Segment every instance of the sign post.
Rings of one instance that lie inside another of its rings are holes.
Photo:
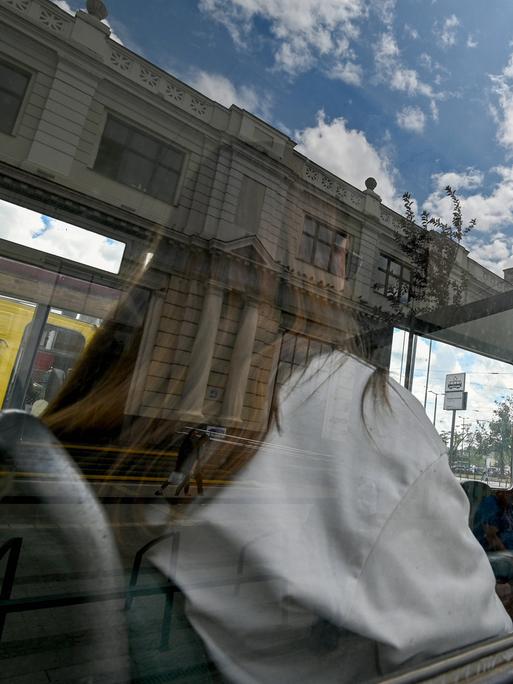
[[[455,429],[456,411],[461,410],[467,410],[467,405],[468,393],[465,391],[466,373],[454,373],[446,375],[445,385],[444,410],[452,410],[452,418],[449,455],[450,464],[452,465],[454,453],[454,439]]]

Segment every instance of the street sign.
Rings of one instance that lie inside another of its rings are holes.
[[[445,384],[445,392],[465,392],[465,387],[466,373],[454,373],[452,374],[447,374]]]
[[[467,404],[468,393],[460,391],[451,391],[453,392],[446,393],[444,399],[444,409],[456,411],[457,410],[466,410]]]

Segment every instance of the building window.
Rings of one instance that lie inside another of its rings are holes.
[[[328,343],[324,342],[298,334],[288,332],[283,335],[279,361],[278,376],[277,380],[280,385],[286,382],[293,372],[300,368],[306,369],[311,361],[317,356],[333,351],[334,346]]]
[[[27,88],[30,76],[25,73],[7,64],[0,63],[0,131],[11,135]]]
[[[342,232],[334,230],[309,217],[306,217],[304,227],[302,239],[300,247],[299,258],[335,275],[344,277],[346,274],[346,261],[348,237]]]
[[[94,168],[98,172],[112,179],[146,193],[168,203],[173,202],[185,156],[183,152],[155,138],[109,116],[104,130]]]
[[[405,304],[409,302],[412,296],[411,291],[411,270],[393,258],[384,254],[380,254],[378,265],[378,279],[375,285],[375,290],[392,300]]]

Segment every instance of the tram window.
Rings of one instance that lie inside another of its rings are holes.
[[[48,214],[42,214],[13,203],[0,199],[0,239],[4,239],[21,246],[27,247],[112,273],[119,273],[122,264],[126,243],[101,234],[55,218]]]
[[[12,133],[27,87],[29,80],[29,76],[24,72],[10,65],[0,62],[0,131],[8,134]]]
[[[384,675],[405,683],[397,671],[411,663],[437,667],[436,680],[464,681],[444,673],[457,650],[513,631],[513,385],[513,124],[513,45],[508,46],[513,1],[477,17],[471,3],[340,0],[208,0],[151,3],[151,13],[129,2],[90,0],[73,15],[62,0],[0,0],[1,37],[10,59],[39,73],[32,83],[0,77],[0,128],[21,133],[1,146],[0,255],[0,397],[11,412],[0,415],[0,550],[2,679],[8,682],[279,682],[369,684]],[[513,635],[506,653],[496,659],[505,670],[513,650]],[[176,64],[187,84],[161,67]],[[446,375],[464,374],[467,381],[446,382]],[[125,47],[112,39],[124,27]],[[443,190],[452,183],[461,201]]]

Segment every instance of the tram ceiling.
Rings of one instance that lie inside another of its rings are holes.
[[[415,332],[428,337],[434,340],[442,342],[498,360],[513,364],[513,291],[509,291],[456,307],[448,307],[424,314],[418,317],[415,322]]]

